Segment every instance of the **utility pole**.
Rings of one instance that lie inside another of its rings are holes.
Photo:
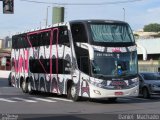
[[[46,19],[46,27],[48,24],[48,8],[51,6],[47,6]]]
[[[123,19],[125,22],[125,8],[123,8]]]

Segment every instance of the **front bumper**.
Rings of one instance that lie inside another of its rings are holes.
[[[160,96],[160,87],[152,87],[151,90],[150,94],[159,94]]]
[[[139,86],[136,86],[130,89],[125,89],[113,90],[109,90],[97,87],[93,85],[90,85],[90,98],[101,98],[99,99],[103,98],[101,99],[106,98],[119,97],[134,96],[138,96],[139,94]],[[116,94],[116,93],[120,93],[121,94]]]

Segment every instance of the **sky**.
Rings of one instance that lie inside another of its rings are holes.
[[[58,6],[65,7],[65,19],[64,21],[76,20],[81,19],[94,19],[119,20],[123,21],[124,19],[124,13],[125,15],[125,21],[129,23],[133,31],[137,31],[138,30],[143,29],[144,25],[146,25],[152,23],[159,23],[160,25],[160,0],[141,0],[133,2],[123,3],[119,4],[115,4],[93,5],[61,5],[38,3],[28,2],[21,0],[14,0],[14,14],[3,14],[2,7],[2,3],[0,0],[0,38],[3,38],[7,36],[11,36],[15,33],[37,28],[41,26],[45,26],[46,22],[46,18],[47,10],[48,8],[48,24],[52,24],[52,7],[56,7]],[[44,2],[55,3],[69,3],[67,4],[73,3],[77,4],[78,3],[88,4],[89,3],[94,4],[103,3],[127,1],[127,0],[31,0],[34,1]]]

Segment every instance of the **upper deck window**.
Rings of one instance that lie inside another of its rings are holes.
[[[81,42],[86,43],[87,41],[87,37],[85,28],[84,24],[80,23],[75,23],[77,24],[72,24],[71,28],[73,40],[75,42]]]
[[[92,38],[94,42],[103,42],[107,43],[111,42],[118,43],[127,43],[125,42],[129,43],[134,42],[134,40],[133,36],[132,31],[129,26],[128,24],[118,23],[101,23],[103,24],[99,23],[98,24],[96,23],[92,23],[90,24],[91,34]]]

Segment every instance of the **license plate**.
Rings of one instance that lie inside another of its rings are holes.
[[[115,92],[115,95],[123,95],[123,92]]]

